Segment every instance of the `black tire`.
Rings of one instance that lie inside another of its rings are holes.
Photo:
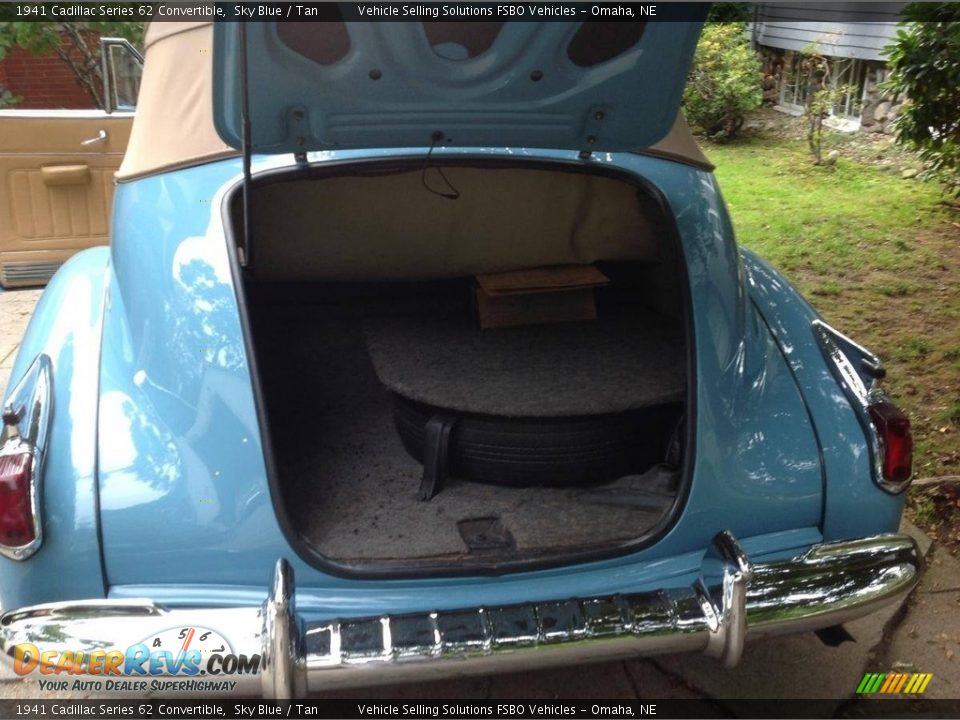
[[[523,486],[545,485],[550,486],[597,483],[640,472],[663,460],[670,435],[680,414],[680,405],[668,405],[624,413],[560,418],[514,418],[461,413],[450,437],[449,457],[450,475],[493,484]],[[451,411],[410,400],[394,394],[395,425],[406,450],[418,461],[423,461],[424,428],[427,421],[440,411],[449,415]]]

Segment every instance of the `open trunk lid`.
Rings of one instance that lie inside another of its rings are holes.
[[[431,22],[216,23],[214,39],[214,113],[217,132],[232,147],[242,148],[244,107],[248,108],[250,151],[257,153],[284,153],[343,148],[450,146],[544,147],[596,151],[626,151],[649,147],[667,135],[676,118],[688,68],[703,22],[632,21],[624,22]]]

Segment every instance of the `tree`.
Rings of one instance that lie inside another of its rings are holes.
[[[98,107],[104,107],[102,70],[99,41],[100,36],[122,37],[137,45],[142,45],[145,24],[141,22],[21,22],[0,20],[0,61],[14,47],[21,47],[34,54],[55,54],[70,67],[79,82],[95,101]]]
[[[759,107],[762,102],[762,76],[760,60],[751,47],[741,23],[709,23],[705,28],[696,49],[683,98],[684,109],[687,118],[710,134],[722,134],[731,139],[742,126],[744,113]]]
[[[884,88],[888,92],[905,96],[905,101],[893,125],[897,142],[915,150],[943,184],[945,191],[960,199],[960,3],[912,3],[903,9],[904,21],[892,43],[885,50],[892,73]]]
[[[825,57],[818,52],[814,44],[801,51],[801,69],[807,83],[807,89],[804,113],[808,127],[807,138],[809,147],[814,157],[814,165],[823,165],[822,142],[822,134],[825,119],[829,117],[831,111],[845,95],[855,92],[855,87],[848,85],[837,85],[832,81],[830,64]]]

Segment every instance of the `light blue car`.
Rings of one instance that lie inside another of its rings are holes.
[[[885,372],[878,358],[828,326],[774,269],[738,246],[716,180],[677,111],[700,22],[340,22],[312,23],[156,23],[149,28],[140,103],[114,201],[112,245],[79,253],[56,274],[36,308],[5,394],[0,472],[0,644],[18,675],[83,673],[113,689],[136,692],[228,692],[286,698],[325,689],[681,651],[705,652],[732,666],[752,638],[811,630],[835,638],[842,624],[900,598],[916,584],[920,564],[913,540],[896,533],[911,472],[910,422],[877,387]]]

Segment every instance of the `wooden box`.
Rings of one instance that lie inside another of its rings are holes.
[[[592,320],[596,319],[595,288],[608,284],[610,280],[592,265],[565,265],[480,275],[476,276],[476,303],[479,326],[483,329],[523,325]]]

